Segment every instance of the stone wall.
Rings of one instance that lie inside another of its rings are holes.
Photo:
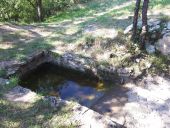
[[[98,64],[95,60],[91,59],[93,58],[85,57],[71,53],[67,53],[63,55],[57,57],[54,57],[52,52],[43,51],[29,58],[24,64],[20,65],[20,66],[17,72],[19,75],[20,76],[24,75],[28,73],[33,70],[39,66],[44,63],[52,63],[59,67],[66,68],[72,70],[74,70],[87,74],[88,76],[95,77],[101,80],[108,81],[116,82],[120,82],[120,78],[115,67],[111,66],[105,66]]]

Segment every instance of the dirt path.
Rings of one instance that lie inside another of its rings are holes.
[[[169,128],[170,126],[170,79],[165,78],[163,77],[157,76],[153,77],[149,76],[143,79],[139,84],[135,84],[129,83],[120,88],[116,88],[107,93],[102,99],[95,104],[92,108],[93,109],[98,112],[110,117],[113,120],[119,123],[124,125],[129,128]]]

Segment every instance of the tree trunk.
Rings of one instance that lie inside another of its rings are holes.
[[[143,49],[145,46],[145,44],[148,40],[148,29],[147,18],[147,14],[148,8],[149,0],[144,0],[143,4],[142,13],[142,26],[141,41],[141,48]]]
[[[42,0],[36,0],[37,12],[37,17],[38,21],[41,21],[39,22],[43,21],[42,7]]]
[[[136,38],[137,30],[138,18],[140,6],[141,0],[136,0],[136,4],[134,13],[133,24],[133,29],[132,38],[130,39],[135,40]]]

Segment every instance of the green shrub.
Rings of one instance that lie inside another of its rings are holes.
[[[9,79],[9,84],[8,84],[10,88],[14,87],[18,85],[19,79],[17,76],[14,76]]]

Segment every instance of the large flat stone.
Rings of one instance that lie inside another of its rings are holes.
[[[35,102],[35,99],[38,98],[37,94],[36,93],[31,91],[31,90],[24,88],[20,86],[17,86],[15,87],[7,93],[5,94],[5,98],[10,101],[15,102],[26,102],[31,103]]]
[[[73,115],[71,119],[74,122],[79,122],[79,127],[82,128],[118,128],[123,126],[115,122],[107,117],[100,114],[88,108],[77,104],[78,105],[74,106],[73,111]]]
[[[164,55],[170,55],[170,33],[166,33],[161,40],[160,38],[156,44],[156,49],[162,53]]]

